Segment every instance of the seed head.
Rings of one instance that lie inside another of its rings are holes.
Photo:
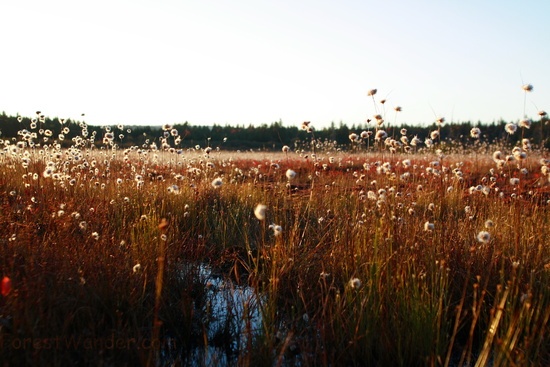
[[[519,124],[520,127],[529,129],[531,126],[531,120],[527,119],[524,119],[520,121]]]
[[[533,91],[533,85],[529,84],[524,84],[522,87],[522,88],[525,92],[529,92]]]
[[[287,169],[286,174],[287,179],[290,180],[295,178],[296,174],[296,172],[291,169]]]
[[[381,130],[381,129],[377,131],[375,136],[375,140],[378,141],[385,139],[387,136],[387,134],[385,130]]]
[[[219,188],[223,185],[223,182],[221,178],[219,177],[215,179],[214,179],[211,184],[214,188],[218,189]]]
[[[427,222],[424,223],[424,230],[427,231],[433,231],[435,227],[434,224],[427,221]]]
[[[410,144],[412,146],[416,146],[420,144],[421,144],[421,140],[416,136],[415,136],[411,139]]]
[[[262,204],[258,204],[254,210],[254,213],[257,219],[262,221],[265,220],[266,216],[266,214],[267,206]]]
[[[517,131],[518,127],[519,126],[510,122],[509,123],[508,122],[504,128],[504,129],[507,133],[511,135]]]
[[[362,283],[360,279],[356,278],[351,278],[349,282],[349,286],[353,289],[359,289],[362,285]]]
[[[485,244],[489,242],[491,238],[491,236],[489,232],[485,231],[480,231],[477,236],[477,239],[480,243],[484,243]]]
[[[280,225],[272,224],[268,227],[273,230],[275,236],[278,236],[282,234],[282,227]]]
[[[479,128],[475,127],[473,128],[472,128],[470,132],[470,136],[475,139],[479,139],[481,135],[481,130]]]

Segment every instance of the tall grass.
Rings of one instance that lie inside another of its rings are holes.
[[[2,360],[14,365],[121,364],[163,365],[182,364],[446,366],[467,365],[528,366],[549,364],[550,273],[548,161],[541,160],[546,153],[532,153],[518,162],[495,162],[488,146],[474,152],[436,152],[423,148],[414,153],[362,152],[348,154],[314,141],[315,151],[260,154],[193,151],[160,151],[150,147],[118,151],[113,143],[98,150],[88,143],[64,151],[54,144],[42,146],[4,144],[1,160],[0,272],[12,281],[12,290],[0,299],[0,335]],[[216,278],[230,294],[248,289],[256,294],[255,299],[227,297],[223,321],[213,312]],[[261,203],[267,207],[264,219],[255,217],[254,208]],[[253,325],[255,309],[261,313],[261,325]],[[285,175],[287,168],[297,172],[292,179]],[[489,238],[477,236],[487,230]],[[205,266],[212,271],[205,277]]]

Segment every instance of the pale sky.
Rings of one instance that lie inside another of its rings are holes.
[[[341,121],[349,125],[363,123],[376,112],[369,90],[376,88],[375,101],[386,98],[386,120],[392,123],[429,124],[441,115],[448,121],[492,122],[501,118],[510,121],[522,119],[524,110],[524,94],[521,85],[529,82],[535,89],[527,95],[525,113],[535,119],[539,110],[550,111],[550,1],[544,0],[388,0],[315,0],[196,0],[50,0],[5,0],[1,2],[0,110],[12,115],[32,116],[37,109],[48,116],[79,119],[82,112],[88,124],[158,125],[188,121],[192,125],[259,124],[282,120],[285,126],[298,125],[306,119],[319,129]],[[401,106],[403,111],[395,115],[394,106]]]

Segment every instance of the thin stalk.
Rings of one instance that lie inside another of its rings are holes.
[[[166,242],[161,236],[159,239],[159,255],[157,259],[158,265],[157,275],[155,283],[155,300],[153,324],[151,349],[147,365],[149,366],[153,363],[154,365],[158,364],[160,353],[160,329],[162,325],[162,322],[159,318],[159,314],[161,302],[166,258]],[[169,223],[163,218],[159,225],[160,233],[164,236]]]

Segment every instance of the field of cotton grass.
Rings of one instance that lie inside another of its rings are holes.
[[[550,163],[547,152],[524,140],[520,146],[475,144],[467,148],[441,144],[437,130],[429,137],[408,136],[405,130],[390,138],[379,124],[375,129],[350,135],[350,147],[343,148],[315,140],[313,126],[306,122],[303,129],[311,129],[311,140],[279,152],[223,152],[213,143],[192,149],[174,149],[168,136],[178,136],[168,125],[160,146],[119,148],[111,131],[94,143],[85,134],[64,149],[53,138],[44,143],[38,128],[22,131],[17,142],[4,140],[0,160],[0,274],[3,278],[0,300],[0,359],[7,365],[192,365],[367,366],[550,366]],[[471,131],[471,139],[482,139],[479,127]],[[506,126],[520,134],[522,126]]]

